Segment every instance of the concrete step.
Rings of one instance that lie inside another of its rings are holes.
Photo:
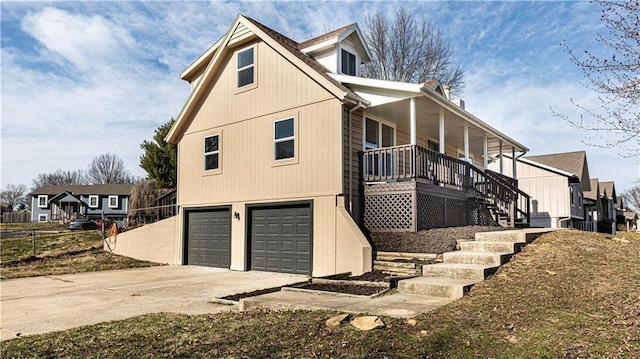
[[[502,253],[515,253],[521,250],[525,243],[503,242],[481,241],[467,241],[463,242],[460,242],[460,250],[467,252]]]
[[[506,263],[510,260],[512,253],[486,252],[458,251],[445,253],[443,255],[443,262],[446,263],[471,264],[494,265],[499,266]]]
[[[406,279],[398,282],[398,291],[401,293],[422,295],[449,298],[459,298],[464,296],[477,281],[476,280],[460,279],[455,279],[444,277],[415,277],[417,278]]]
[[[436,260],[438,256],[437,254],[419,253],[392,252],[383,252],[379,251],[375,253],[375,259],[382,261],[392,261],[401,259],[404,260],[414,260],[425,261]]]
[[[422,268],[422,275],[430,277],[448,277],[454,279],[460,279],[483,280],[497,271],[500,266],[491,266],[476,264],[463,264],[437,263],[439,264],[423,265]]]
[[[523,229],[488,232],[481,232],[475,233],[475,237],[476,241],[507,242],[512,242],[529,243],[541,235],[548,232],[552,231],[552,229],[544,228],[530,228],[528,229]]]
[[[382,271],[384,273],[396,275],[410,275],[412,276],[421,274],[421,264],[400,262],[385,261],[375,260],[374,262],[373,269]]]

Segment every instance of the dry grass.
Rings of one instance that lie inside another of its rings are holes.
[[[65,274],[116,269],[146,267],[159,264],[125,257],[106,252],[102,248],[102,238],[99,231],[81,231],[56,234],[35,235],[36,252],[33,256],[33,245],[31,236],[26,236],[7,238],[2,238],[0,248],[1,269],[0,278],[5,279],[36,276]]]
[[[363,332],[347,325],[331,329],[325,327],[325,320],[335,313],[302,311],[234,313],[194,316],[170,314],[152,314],[125,320],[84,327],[61,332],[18,338],[3,343],[3,358],[36,357],[84,358],[89,357],[122,357],[145,358],[165,357],[214,358],[296,357],[417,358],[640,358],[640,301],[638,289],[640,282],[640,236],[624,234],[615,239],[606,236],[574,231],[562,231],[543,236],[527,247],[493,277],[475,287],[467,297],[416,318],[418,324],[410,325],[399,319],[383,318],[387,325],[385,329]]]

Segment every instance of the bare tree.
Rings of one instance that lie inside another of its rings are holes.
[[[144,215],[155,214],[157,209],[153,210],[149,209],[157,205],[158,192],[157,183],[155,180],[142,180],[133,187],[129,203],[131,210],[128,216],[131,219]]]
[[[607,32],[606,34],[597,33],[596,40],[614,53],[608,56],[600,55],[601,50],[574,52],[565,42],[564,46],[568,52],[571,60],[583,73],[586,79],[583,86],[599,94],[599,104],[580,104],[571,99],[573,104],[584,111],[585,116],[581,116],[579,120],[570,119],[565,115],[554,112],[554,116],[563,118],[573,126],[594,133],[599,146],[608,148],[619,147],[629,156],[640,155],[640,3],[636,1],[618,1],[596,0],[602,7],[601,19]]]
[[[27,188],[25,185],[21,185],[7,184],[4,189],[0,192],[0,200],[7,203],[9,211],[12,211],[18,207],[26,205],[26,196]]]
[[[125,168],[124,161],[115,154],[105,153],[94,158],[88,166],[87,175],[88,181],[92,184],[105,184],[128,183],[134,183],[137,179]]]
[[[626,204],[631,207],[635,208],[636,211],[640,211],[640,185],[636,185],[636,186],[630,188],[622,193],[621,196]]]
[[[386,15],[380,12],[365,17],[363,32],[372,54],[372,61],[363,67],[363,72],[366,77],[396,81],[420,83],[437,78],[442,83],[450,86],[453,93],[461,94],[464,88],[464,71],[458,66],[453,63],[454,47],[444,39],[443,32],[423,19],[417,19],[401,7],[396,13],[393,22],[389,20]]]
[[[87,184],[87,179],[85,173],[81,170],[76,170],[68,171],[62,170],[58,170],[52,173],[42,173],[37,176],[32,182],[32,188],[37,188],[49,185],[57,186],[72,185],[78,185]]]

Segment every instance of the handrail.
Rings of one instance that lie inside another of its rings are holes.
[[[488,201],[504,213],[508,214],[512,221],[517,217],[525,220],[529,224],[530,204],[530,197],[511,183],[495,175],[489,173],[464,160],[453,157],[415,145],[401,145],[368,150],[363,152],[363,181],[368,182],[374,182],[409,179],[424,179],[433,183],[451,186],[470,191]]]

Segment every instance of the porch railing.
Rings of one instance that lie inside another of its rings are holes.
[[[490,174],[466,161],[415,145],[402,145],[364,151],[362,161],[364,182],[377,182],[408,179],[423,179],[438,184],[456,187],[462,190],[471,191],[507,215],[513,221],[517,218],[529,223],[530,199],[528,195],[509,182],[495,175]]]

